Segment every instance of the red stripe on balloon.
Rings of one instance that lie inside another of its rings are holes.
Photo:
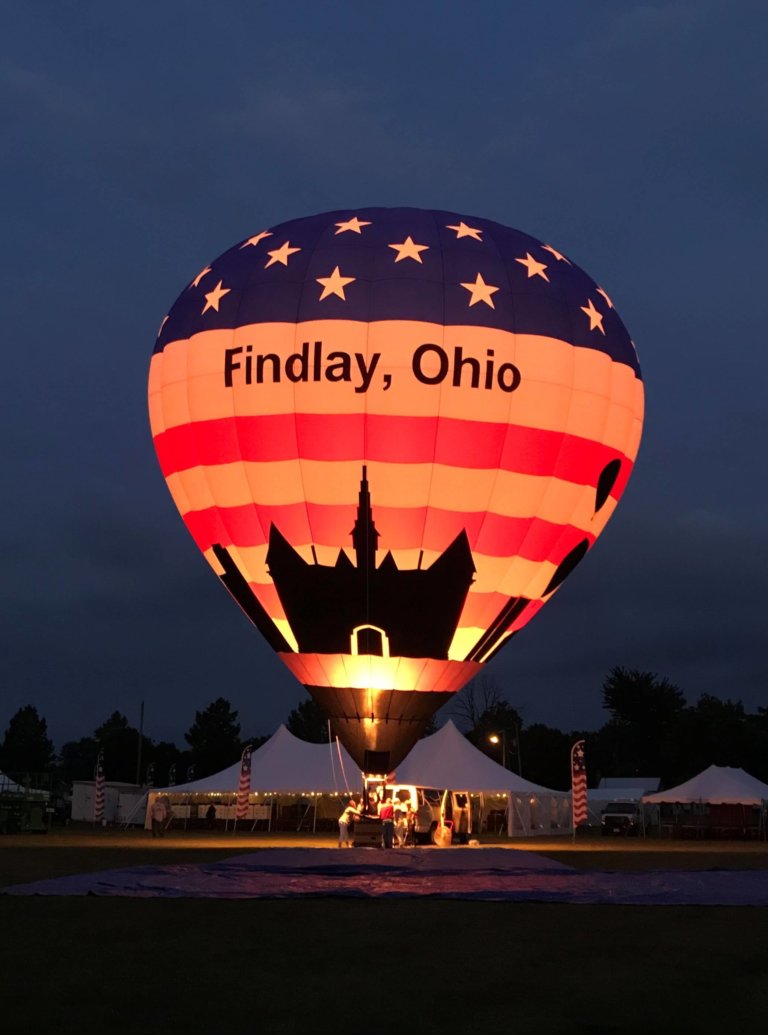
[[[154,440],[164,476],[195,467],[232,463],[282,461],[297,458],[324,461],[361,460],[398,463],[438,463],[456,467],[479,468],[497,467],[503,470],[545,476],[553,473],[573,483],[594,485],[605,464],[617,458],[623,461],[622,471],[613,493],[618,499],[631,470],[631,462],[617,449],[579,437],[559,432],[512,425],[433,417],[404,417],[363,414],[294,414],[237,417],[193,422],[163,431]]]
[[[423,548],[442,552],[462,530],[466,530],[472,549],[489,556],[510,557],[517,555],[536,562],[550,560],[556,563],[586,537],[591,544],[595,536],[569,525],[560,525],[537,518],[514,518],[497,515],[440,511],[423,508],[397,508],[377,507],[375,516],[376,526],[380,533],[380,559],[390,550]],[[183,517],[187,527],[201,550],[207,550],[213,545],[248,547],[265,545],[272,522],[291,544],[303,544],[312,542],[319,546],[351,545],[350,530],[355,522],[356,506],[335,507],[309,503],[281,506],[243,506],[227,508],[210,508],[189,512]]]

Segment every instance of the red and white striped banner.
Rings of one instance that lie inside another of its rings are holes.
[[[573,745],[571,753],[572,801],[572,823],[574,830],[581,824],[586,823],[588,818],[587,795],[587,782],[584,745],[586,741],[580,740]]]
[[[101,749],[98,754],[94,772],[95,788],[94,811],[94,823],[103,823],[105,811],[105,785],[104,762],[103,752]]]
[[[236,820],[241,820],[245,818],[247,814],[250,790],[251,774],[251,759],[252,747],[249,745],[244,749],[242,754],[236,811]]]

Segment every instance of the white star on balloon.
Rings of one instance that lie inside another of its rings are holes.
[[[218,312],[221,299],[232,290],[222,286],[222,281],[220,280],[216,287],[210,292],[205,295],[206,303],[202,311],[201,315],[205,313],[208,309],[212,309]]]
[[[595,308],[591,299],[588,299],[587,307],[583,306],[579,309],[588,316],[590,323],[590,330],[598,330],[605,336],[605,331],[602,324],[604,317]]]
[[[473,306],[479,302],[483,302],[491,308],[495,308],[492,295],[498,291],[498,287],[487,284],[486,283],[479,272],[474,283],[461,283],[461,286],[470,292],[470,296],[469,307]]]
[[[323,290],[320,296],[319,300],[323,300],[332,295],[334,295],[345,301],[344,287],[357,279],[350,277],[345,277],[341,275],[339,266],[336,266],[332,273],[328,277],[316,278],[316,281],[323,286]]]

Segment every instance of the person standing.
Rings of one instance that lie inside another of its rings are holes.
[[[404,847],[406,843],[407,832],[406,809],[406,805],[399,801],[395,810],[395,826],[394,831],[396,847]]]
[[[387,796],[380,808],[379,814],[382,824],[382,842],[384,849],[393,848],[394,836],[394,808],[391,796]]]
[[[412,847],[417,845],[416,830],[417,811],[409,800],[407,807],[405,820],[406,826],[406,832],[404,845]]]
[[[352,847],[353,844],[351,836],[355,819],[359,817],[361,813],[355,798],[351,798],[345,809],[339,819],[339,848]]]
[[[152,837],[154,838],[163,836],[168,813],[166,804],[160,798],[156,798],[152,805],[150,812],[151,821]]]

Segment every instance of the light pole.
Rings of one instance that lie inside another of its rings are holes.
[[[520,742],[520,729],[518,724],[513,729],[501,728],[498,733],[492,733],[487,736],[490,743],[495,744],[501,743],[502,749],[502,767],[509,768],[507,762],[507,734],[512,731],[515,736],[516,751],[517,755],[518,775],[522,775],[521,751]]]
[[[506,729],[501,729],[500,734],[493,733],[489,734],[488,738],[489,742],[495,745],[501,742],[502,748],[502,765],[505,769],[508,768],[507,763],[507,744]]]

